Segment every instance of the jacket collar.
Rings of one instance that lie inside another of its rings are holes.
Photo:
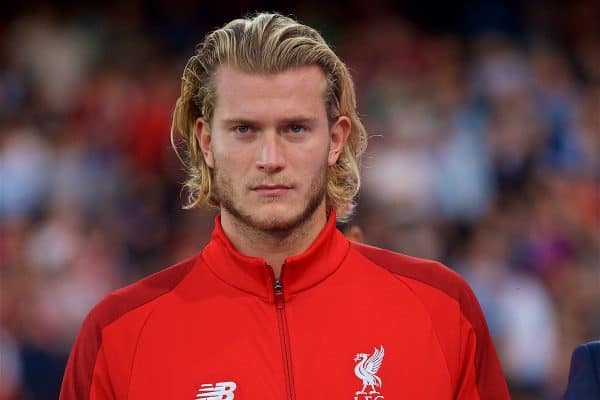
[[[243,255],[236,249],[227,237],[222,229],[220,215],[215,218],[215,224],[211,239],[202,252],[202,258],[213,273],[226,283],[239,289],[258,296],[269,302],[274,302],[274,286],[275,280],[272,268],[261,258]],[[326,224],[311,246],[301,254],[286,258],[283,265],[280,280],[283,286],[284,299],[288,299],[297,293],[316,285],[337,270],[349,250],[349,242],[336,227],[335,211],[331,211]]]

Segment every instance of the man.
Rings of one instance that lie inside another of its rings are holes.
[[[578,345],[574,350],[572,354],[567,387],[563,399],[566,400],[591,400],[600,398],[600,340],[598,340]]]
[[[61,391],[61,399],[386,399],[508,399],[506,384],[479,305],[465,281],[441,264],[349,242],[334,225],[350,215],[359,184],[358,161],[366,145],[366,133],[357,115],[353,86],[347,69],[314,29],[277,14],[260,14],[252,18],[235,20],[208,35],[185,66],[180,97],[174,112],[172,135],[180,133],[187,147],[184,161],[188,171],[189,207],[211,204],[220,207],[211,240],[200,254],[107,296],[86,318],[68,363]]]

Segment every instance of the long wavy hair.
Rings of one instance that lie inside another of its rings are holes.
[[[360,186],[359,161],[367,146],[367,134],[356,110],[356,97],[353,83],[347,68],[316,30],[283,15],[270,13],[260,13],[252,17],[233,20],[221,28],[209,33],[197,47],[195,53],[188,61],[183,72],[180,97],[176,100],[171,129],[171,144],[189,175],[183,187],[188,190],[187,209],[204,205],[219,206],[214,194],[214,177],[212,169],[208,167],[194,132],[196,120],[201,117],[210,124],[214,113],[216,97],[213,77],[220,65],[228,65],[249,73],[272,74],[299,67],[317,65],[324,73],[327,83],[325,103],[328,118],[332,123],[340,116],[347,116],[351,122],[351,133],[336,164],[328,168],[326,199],[327,207],[335,209],[338,220],[346,220],[351,214],[355,206],[354,200]],[[184,143],[177,146],[177,134]]]

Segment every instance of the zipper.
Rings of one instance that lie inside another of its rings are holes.
[[[290,345],[288,327],[285,312],[283,285],[279,279],[274,281],[274,290],[276,310],[277,312],[279,329],[282,349],[285,374],[287,378],[286,393],[286,398],[289,400],[294,400],[295,398],[294,381],[293,376]]]

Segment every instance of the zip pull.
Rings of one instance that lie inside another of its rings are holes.
[[[276,279],[274,285],[274,292],[277,294],[281,294],[283,291],[283,286],[279,279]]]
[[[284,301],[283,286],[280,280],[276,279],[273,287],[274,289],[274,294],[276,307],[281,310],[283,309],[284,305]]]

